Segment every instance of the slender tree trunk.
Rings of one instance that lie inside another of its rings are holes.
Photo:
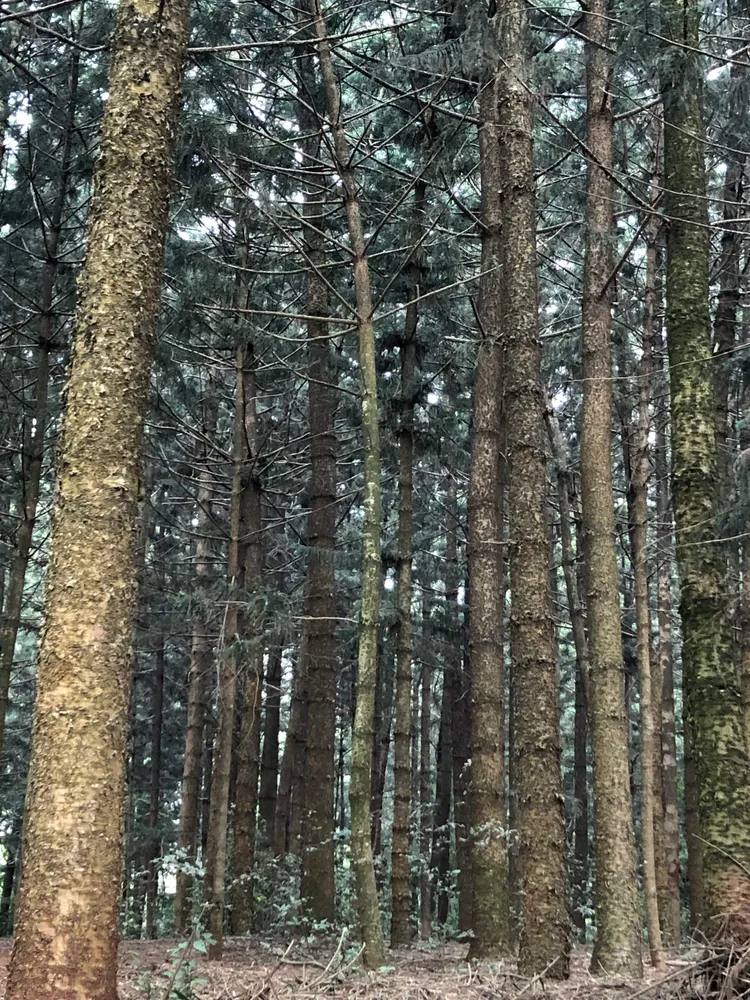
[[[219,648],[217,703],[218,722],[213,751],[210,806],[206,852],[206,872],[204,886],[204,896],[209,909],[209,926],[213,942],[209,947],[209,958],[219,960],[223,953],[223,926],[227,856],[227,833],[238,680],[241,660],[238,648],[242,580],[241,543],[243,536],[242,506],[245,464],[245,391],[246,349],[242,346],[237,349],[236,364],[232,491],[230,519],[230,530],[227,559],[227,576],[229,591]]]
[[[423,661],[421,671],[420,750],[420,766],[419,797],[420,807],[419,818],[420,834],[419,841],[420,863],[420,935],[423,940],[429,940],[432,928],[430,853],[433,803],[432,798],[432,769],[431,746],[432,671],[428,662]],[[425,618],[423,630],[427,627]]]
[[[152,939],[156,938],[156,911],[158,891],[158,863],[161,846],[159,832],[160,802],[161,798],[162,742],[165,663],[165,639],[162,625],[159,630],[155,655],[152,697],[152,707],[150,761],[150,793],[148,827],[148,839],[146,855],[146,938]],[[164,576],[164,549],[161,533],[156,542],[157,574],[163,594]],[[163,523],[159,528],[162,534],[164,529]]]
[[[665,113],[665,211],[670,220],[667,230],[667,322],[671,393],[673,502],[675,517],[683,631],[683,663],[688,721],[692,738],[700,807],[705,933],[743,947],[750,938],[750,767],[744,741],[742,710],[732,654],[731,631],[727,615],[723,551],[715,542],[719,499],[715,427],[715,394],[708,360],[711,356],[709,297],[710,236],[707,217],[702,96],[693,48],[699,46],[697,2],[668,0],[665,10],[668,37],[679,39],[681,47],[671,46],[662,81]]]
[[[509,536],[511,594],[511,652],[515,703],[514,738],[518,772],[520,851],[523,920],[519,949],[519,969],[523,974],[565,978],[569,970],[569,928],[565,863],[565,830],[560,759],[556,651],[548,588],[549,556],[546,517],[547,486],[543,440],[545,411],[541,369],[541,347],[537,316],[538,309],[535,187],[533,161],[533,96],[529,86],[528,27],[524,0],[505,0],[499,5],[498,25],[503,67],[498,78],[498,122],[503,141],[501,152],[502,255],[505,308],[503,329],[509,496]]]
[[[322,269],[326,259],[324,242],[326,178],[317,165],[320,146],[318,122],[309,107],[316,90],[312,57],[304,57],[300,63],[300,89],[299,114],[302,133],[313,137],[307,140],[302,167],[307,176],[303,217],[303,249],[307,264],[306,311],[311,318],[307,321],[309,388],[310,463],[310,508],[307,544],[309,552],[306,585],[303,648],[307,656],[308,732],[306,759],[301,895],[311,918],[333,922],[335,903],[334,858],[334,764],[336,716],[336,605],[334,553],[336,538],[336,497],[335,372],[328,332],[328,292]]]
[[[658,652],[662,691],[661,759],[662,763],[662,797],[664,821],[664,849],[669,897],[661,908],[665,943],[675,946],[679,945],[681,934],[680,873],[680,844],[677,775],[677,762],[671,620],[672,610],[672,531],[666,448],[666,426],[668,415],[665,409],[664,415],[657,423],[654,468],[656,482],[657,540]]]
[[[262,842],[267,846],[271,846],[273,838],[275,812],[276,808],[279,758],[280,704],[282,673],[282,646],[280,636],[279,641],[274,643],[270,651],[265,680],[265,700],[259,800],[260,829]]]
[[[257,819],[262,679],[263,675],[263,570],[261,478],[254,352],[251,344],[246,349],[242,375],[243,466],[242,475],[238,580],[242,605],[238,620],[238,633],[245,647],[240,674],[242,692],[240,700],[241,716],[237,754],[237,778],[234,817],[233,874],[231,925],[234,934],[247,934],[253,929],[253,872]]]
[[[68,389],[47,589],[45,626],[40,650],[23,858],[24,872],[7,991],[10,1000],[86,997],[90,1000],[115,1000],[120,883],[122,872],[122,813],[131,663],[130,638],[136,601],[139,472],[150,363],[153,356],[176,123],[187,35],[189,0],[120,2],[113,40],[113,58],[89,234],[88,254],[79,285],[74,358]]]
[[[356,886],[359,927],[364,945],[363,962],[371,968],[381,965],[385,956],[370,836],[369,806],[371,778],[371,742],[377,661],[377,640],[380,615],[381,565],[381,512],[380,451],[373,309],[365,236],[360,212],[359,195],[349,145],[344,128],[340,92],[319,0],[311,0],[318,45],[318,55],[324,84],[336,171],[341,179],[353,268],[359,353],[363,439],[364,509],[356,712],[352,741],[352,770],[350,784],[352,816],[352,852]]]
[[[437,778],[430,869],[433,889],[432,896],[432,910],[440,927],[447,925],[450,901],[448,879],[450,868],[450,825],[452,757],[452,708],[455,668],[448,664],[446,657],[441,701],[440,724],[436,763]]]
[[[642,840],[646,916],[651,965],[662,972],[666,968],[662,945],[657,888],[658,878],[657,869],[664,871],[663,837],[659,838],[660,857],[656,855],[654,773],[656,765],[661,777],[661,753],[656,759],[656,746],[661,744],[661,699],[652,695],[651,616],[649,593],[648,526],[648,502],[650,407],[655,309],[656,236],[655,225],[651,220],[648,235],[642,353],[638,374],[639,395],[628,499],[630,527],[630,553],[633,576],[636,623],[637,658],[640,693],[641,836]],[[660,797],[657,817],[661,829],[662,806]]]
[[[213,662],[213,654],[209,624],[208,587],[212,574],[212,547],[210,537],[212,526],[213,479],[209,465],[209,455],[203,442],[200,446],[202,464],[196,502],[196,533],[198,537],[193,562],[194,598],[196,602],[188,676],[188,700],[177,846],[183,851],[186,864],[191,866],[195,864],[197,854],[202,762],[206,708],[207,679]],[[188,871],[179,871],[176,878],[176,890],[174,906],[176,936],[183,936],[190,920],[194,877]],[[211,440],[215,432],[217,409],[213,383],[210,379],[206,388],[206,411],[203,423],[203,441]]]
[[[391,946],[408,945],[411,936],[410,927],[409,847],[411,795],[410,757],[412,664],[413,652],[412,595],[413,465],[413,434],[416,370],[416,334],[419,315],[416,300],[419,293],[422,251],[420,245],[426,189],[424,181],[418,180],[415,188],[413,236],[415,246],[413,259],[408,268],[408,303],[400,352],[401,372],[401,389],[399,439],[399,496],[396,682],[394,731],[394,814],[392,830],[391,887],[392,897]]]
[[[606,0],[592,0],[586,16],[588,128],[587,211],[588,240],[584,265],[583,314],[583,421],[581,459],[583,533],[586,570],[591,686],[590,715],[592,739],[597,935],[591,970],[638,976],[642,975],[640,918],[635,870],[635,847],[629,783],[628,741],[624,711],[623,664],[611,465],[611,289],[613,225],[612,153],[613,123],[609,85],[611,69],[608,47],[608,12]]]
[[[382,672],[382,685],[378,685],[381,693],[381,708],[379,726],[373,746],[373,775],[371,796],[372,800],[371,809],[373,825],[373,852],[377,858],[382,852],[383,804],[384,800],[391,735],[394,719],[394,700],[395,674],[394,651],[388,629],[382,641],[382,650],[379,660]]]
[[[482,236],[481,277],[478,315],[481,337],[476,365],[473,404],[468,512],[469,516],[469,572],[471,580],[471,602],[469,618],[469,642],[471,662],[471,830],[473,919],[470,956],[475,959],[497,959],[508,951],[508,909],[505,820],[501,792],[505,784],[501,721],[504,715],[503,652],[500,631],[501,606],[498,547],[501,534],[498,518],[497,500],[500,469],[501,389],[502,352],[500,343],[502,279],[500,269],[499,151],[495,81],[485,83],[479,98],[480,122],[479,136],[482,197]]]
[[[69,183],[72,144],[77,106],[80,53],[75,49],[71,61],[68,105],[61,143],[58,187],[44,236],[46,258],[42,267],[39,303],[39,334],[36,353],[36,378],[32,411],[24,438],[22,461],[22,494],[20,502],[20,516],[4,601],[0,647],[0,751],[3,746],[10,687],[16,643],[20,626],[26,577],[32,546],[42,474],[47,433],[48,404],[50,373],[50,356],[54,335],[54,294],[59,262],[58,252]]]
[[[458,670],[454,685],[454,695],[452,715],[453,769],[452,777],[456,852],[456,866],[458,870],[458,930],[465,933],[472,929],[473,911],[473,884],[472,853],[470,840],[471,826],[470,789],[471,747],[471,713],[470,664],[468,652],[468,641],[464,633],[463,654],[463,665],[457,660]],[[470,616],[470,582],[467,576],[465,587],[464,610],[464,632],[468,632],[466,619]]]
[[[19,815],[14,818],[9,836],[3,844],[6,855],[6,863],[4,868],[2,893],[0,897],[0,937],[8,937],[12,932],[13,925],[12,914],[12,907],[20,853],[22,826],[22,817]]]
[[[295,765],[295,758],[299,755],[304,755],[307,706],[306,681],[303,672],[304,662],[300,655],[294,671],[289,719],[280,768],[274,827],[274,853],[282,858],[292,846],[290,839],[290,821]]]

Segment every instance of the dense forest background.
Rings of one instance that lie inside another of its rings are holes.
[[[370,963],[383,964],[368,898],[393,944],[460,937],[480,959],[519,947],[528,974],[565,975],[569,942],[595,944],[602,966],[639,975],[642,938],[656,966],[693,931],[711,938],[719,910],[750,927],[747,888],[730,882],[749,857],[750,637],[748,209],[750,9],[740,0],[498,1],[193,2],[182,90],[155,352],[144,419],[137,553],[138,588],[129,700],[119,923],[125,937],[189,936],[194,920],[210,923],[209,948],[220,955],[222,934],[325,934],[358,921]],[[22,833],[60,437],[92,200],[102,118],[119,93],[109,78],[112,44],[137,46],[157,4],[79,0],[34,4],[0,3],[0,745],[1,934],[12,935],[22,869]],[[119,257],[114,235],[106,288],[138,280],[139,260]],[[81,548],[81,565],[105,564],[111,553]],[[98,168],[112,186],[118,155],[110,151]],[[122,197],[137,202],[136,180],[121,173]],[[130,90],[151,100],[148,72]],[[372,858],[373,883],[358,881]]]

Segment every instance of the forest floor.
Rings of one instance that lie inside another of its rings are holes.
[[[517,1000],[522,997],[545,997],[549,1000],[624,1000],[691,997],[702,993],[695,982],[696,962],[688,956],[670,956],[666,973],[658,974],[646,964],[644,980],[592,978],[588,972],[588,955],[580,948],[573,955],[571,977],[566,983],[532,981],[518,975],[513,963],[470,967],[466,962],[466,945],[457,943],[423,946],[387,954],[389,964],[376,973],[365,974],[354,950],[346,952],[330,940],[315,947],[287,942],[263,943],[254,938],[227,938],[222,962],[209,962],[197,952],[180,962],[183,951],[176,940],[124,941],[120,949],[119,987],[121,1000],[167,1000],[172,987],[171,1000],[342,1000]],[[11,941],[0,940],[0,997],[4,997]]]

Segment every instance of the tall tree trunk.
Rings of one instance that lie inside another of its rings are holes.
[[[259,799],[259,810],[261,841],[267,846],[272,846],[276,804],[279,761],[280,702],[282,674],[282,646],[280,636],[270,649],[265,681],[265,699]]]
[[[395,675],[394,650],[389,630],[385,630],[382,643],[382,649],[379,657],[381,680],[379,680],[380,703],[380,716],[377,732],[373,732],[373,772],[371,794],[371,809],[373,828],[372,840],[374,853],[376,858],[382,851],[383,806],[390,748],[391,733],[394,719],[394,699]]]
[[[151,712],[150,781],[149,799],[148,838],[146,854],[146,937],[153,940],[156,936],[156,911],[158,891],[158,862],[161,846],[159,832],[161,789],[163,713],[165,660],[165,640],[162,622],[159,629],[154,659],[154,667]],[[155,544],[157,584],[161,584],[160,593],[164,593],[164,564],[165,554],[163,540],[164,524],[157,526],[160,533]]]
[[[669,900],[660,905],[665,942],[669,945],[678,946],[681,936],[680,876],[680,840],[677,777],[677,761],[671,619],[672,611],[672,531],[666,447],[666,427],[668,415],[665,407],[657,423],[655,447],[654,472],[656,481],[657,545],[658,645],[659,672],[661,676],[661,689],[662,724],[661,729],[662,797],[664,824],[664,850]],[[688,851],[693,854],[701,849],[698,841]],[[686,803],[687,807],[687,784],[686,780]]]
[[[206,442],[212,439],[216,428],[217,406],[213,383],[210,379],[206,385],[205,410],[199,454],[201,468],[196,501],[196,544],[192,567],[195,607],[188,677],[188,702],[177,844],[188,867],[196,863],[203,748],[206,708],[207,680],[213,661],[208,605],[209,599],[208,588],[212,574],[212,546],[210,536],[213,522],[212,507],[214,488]],[[176,936],[183,936],[190,920],[194,876],[184,869],[177,874],[174,908]]]
[[[371,968],[381,965],[385,956],[370,836],[369,808],[371,777],[371,743],[377,663],[377,640],[380,615],[381,565],[381,472],[373,306],[365,238],[352,155],[344,128],[340,92],[319,0],[311,0],[318,45],[318,55],[325,89],[329,123],[332,132],[335,169],[341,179],[352,261],[356,304],[356,324],[358,336],[363,439],[364,507],[356,712],[352,741],[352,770],[350,784],[352,816],[352,852],[356,886],[359,927],[364,945],[363,962]]]
[[[415,187],[413,236],[414,240],[413,258],[408,266],[408,302],[400,351],[401,392],[399,434],[399,519],[398,530],[396,683],[394,733],[394,813],[392,829],[391,886],[392,897],[391,946],[408,945],[410,938],[409,840],[411,800],[410,753],[412,664],[413,652],[412,593],[413,469],[413,436],[416,370],[416,335],[419,316],[416,299],[419,293],[422,251],[419,238],[422,231],[426,188],[424,180],[418,180]]]
[[[307,721],[307,699],[306,678],[304,673],[305,661],[300,653],[294,671],[289,719],[280,768],[274,827],[274,853],[281,858],[288,852],[296,853],[297,847],[292,841],[290,834],[293,790],[295,771],[304,771],[304,761]],[[296,761],[300,757],[304,758],[298,767]]]
[[[238,682],[238,676],[241,672],[241,653],[239,649],[239,629],[242,598],[242,557],[241,546],[244,540],[243,501],[246,468],[245,457],[245,381],[247,365],[246,348],[240,345],[236,354],[232,489],[227,564],[228,598],[219,646],[219,662],[217,700],[217,727],[213,751],[209,820],[207,837],[204,894],[209,913],[209,927],[213,941],[208,950],[209,958],[219,960],[223,953],[223,926],[227,856],[227,833]]]
[[[307,543],[309,553],[306,582],[303,648],[307,657],[308,731],[306,762],[301,897],[311,918],[333,922],[335,905],[334,857],[334,765],[336,714],[336,605],[334,552],[336,539],[336,495],[335,372],[328,332],[328,291],[323,269],[326,259],[324,242],[326,177],[319,167],[320,135],[317,119],[310,106],[316,91],[313,58],[306,56],[300,61],[300,88],[299,115],[302,134],[309,135],[301,166],[306,175],[303,211],[303,251],[306,262],[306,312],[311,318],[307,320],[309,385],[310,469],[310,508]]]
[[[432,798],[431,718],[432,698],[431,680],[432,672],[429,663],[423,659],[421,670],[420,744],[419,819],[420,834],[419,839],[420,869],[420,935],[423,940],[430,940],[432,925],[430,854],[433,803]],[[427,616],[424,617],[423,632],[427,627]]]
[[[187,36],[189,0],[121,0],[115,27],[108,99],[92,208],[87,259],[79,285],[74,358],[68,389],[47,589],[45,626],[39,656],[32,757],[28,785],[22,884],[14,949],[10,963],[7,996],[13,1000],[85,996],[90,1000],[115,1000],[119,904],[122,865],[122,807],[131,665],[130,640],[136,597],[139,474],[149,369],[153,354],[180,87]]]
[[[613,226],[612,152],[613,122],[609,84],[611,62],[608,47],[608,12],[606,0],[592,0],[586,15],[587,59],[587,148],[590,154],[587,169],[587,245],[584,264],[582,332],[583,374],[583,418],[581,460],[583,533],[586,571],[591,686],[590,712],[593,770],[597,937],[592,959],[592,971],[642,975],[640,918],[635,870],[635,848],[629,781],[628,742],[624,710],[623,667],[611,465],[611,289]]]
[[[496,548],[501,534],[498,518],[497,497],[500,472],[501,393],[502,354],[500,341],[502,280],[500,268],[500,172],[495,80],[484,83],[479,100],[479,127],[482,235],[481,274],[478,316],[481,337],[476,364],[471,437],[471,461],[468,503],[469,529],[469,573],[471,580],[471,602],[469,618],[469,642],[471,662],[471,829],[473,919],[470,954],[473,959],[497,959],[508,951],[508,908],[505,821],[501,792],[505,784],[504,753],[501,737],[501,720],[504,716],[503,649],[500,632],[501,606],[500,562]]]
[[[27,422],[22,455],[22,493],[20,503],[20,516],[4,601],[0,639],[0,751],[3,746],[10,687],[16,643],[20,626],[26,577],[35,528],[47,433],[48,404],[50,373],[50,356],[54,335],[54,293],[59,264],[58,252],[69,183],[72,144],[77,107],[80,53],[74,49],[71,64],[67,112],[61,142],[58,188],[50,213],[49,224],[44,233],[46,256],[41,272],[39,307],[39,334],[36,353],[36,376],[32,412]]]
[[[520,854],[523,918],[519,949],[519,970],[524,974],[565,978],[569,970],[569,928],[565,863],[565,829],[560,761],[556,651],[548,587],[549,557],[546,518],[547,483],[543,439],[545,409],[541,370],[541,345],[538,326],[535,187],[533,161],[533,95],[529,86],[528,26],[524,0],[503,0],[498,9],[498,26],[503,66],[498,79],[498,122],[503,141],[501,150],[502,256],[505,308],[503,320],[507,435],[511,601],[511,651],[516,715],[514,737],[518,771]]]
[[[436,766],[437,773],[436,806],[433,830],[432,853],[430,865],[433,881],[433,908],[439,926],[445,927],[448,921],[450,900],[449,880],[451,845],[451,788],[453,768],[453,708],[460,664],[460,648],[456,620],[458,593],[457,548],[457,525],[455,519],[455,482],[450,478],[446,495],[448,522],[446,536],[446,575],[443,674],[439,737]]]
[[[458,931],[465,933],[473,928],[473,885],[472,852],[470,840],[471,826],[470,788],[471,748],[471,695],[470,666],[467,633],[467,620],[470,616],[470,582],[468,575],[465,583],[463,663],[457,660],[458,670],[454,685],[454,695],[452,715],[453,759],[453,771],[452,776],[456,853],[456,866],[458,870]]]
[[[238,587],[242,604],[238,620],[238,634],[244,646],[242,657],[239,738],[237,750],[237,778],[234,817],[233,874],[231,925],[234,934],[248,934],[253,928],[253,870],[257,822],[261,705],[263,670],[263,569],[261,479],[255,371],[256,364],[252,345],[247,345],[242,373],[242,407],[243,441]]]
[[[627,500],[630,526],[630,555],[632,568],[636,621],[636,645],[639,683],[641,798],[641,829],[646,917],[651,963],[654,968],[663,972],[665,965],[662,943],[657,888],[659,878],[657,870],[664,871],[663,837],[655,837],[656,820],[662,830],[662,805],[660,796],[655,819],[655,768],[661,773],[661,753],[656,757],[656,745],[661,746],[661,690],[657,697],[652,693],[651,630],[651,613],[649,595],[648,522],[648,505],[650,402],[653,365],[653,343],[655,312],[656,230],[652,219],[648,224],[648,234],[642,346],[642,354],[638,374],[638,397],[637,420],[633,433],[633,451]],[[657,838],[661,854],[657,858],[656,848]]]
[[[675,516],[683,634],[683,662],[688,720],[692,738],[699,794],[706,934],[744,946],[750,938],[750,768],[744,741],[742,711],[734,667],[721,547],[715,544],[718,495],[714,386],[707,361],[711,356],[709,297],[710,234],[708,227],[701,86],[692,48],[699,46],[697,2],[668,0],[665,10],[669,38],[679,39],[680,46],[670,46],[662,80],[665,115],[665,211],[670,220],[667,230],[667,323],[671,386],[673,507]]]

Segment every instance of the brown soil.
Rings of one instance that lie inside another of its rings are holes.
[[[183,964],[177,986],[183,997],[192,1000],[315,1000],[322,997],[331,1000],[515,1000],[522,997],[544,997],[556,1000],[625,1000],[684,997],[694,992],[689,984],[696,968],[691,958],[671,958],[666,976],[655,975],[648,966],[644,981],[593,978],[588,974],[586,953],[580,949],[573,955],[571,979],[565,983],[529,981],[518,975],[512,963],[471,968],[466,962],[466,945],[421,946],[390,953],[383,971],[368,974],[363,971],[353,948],[338,948],[330,940],[317,945],[281,942],[265,945],[255,938],[227,938],[223,961],[209,963],[203,955],[193,952],[194,964],[187,970]],[[120,1000],[165,1000],[169,976],[174,972],[176,940],[124,941],[120,949]],[[11,941],[0,940],[0,996],[3,998]]]

